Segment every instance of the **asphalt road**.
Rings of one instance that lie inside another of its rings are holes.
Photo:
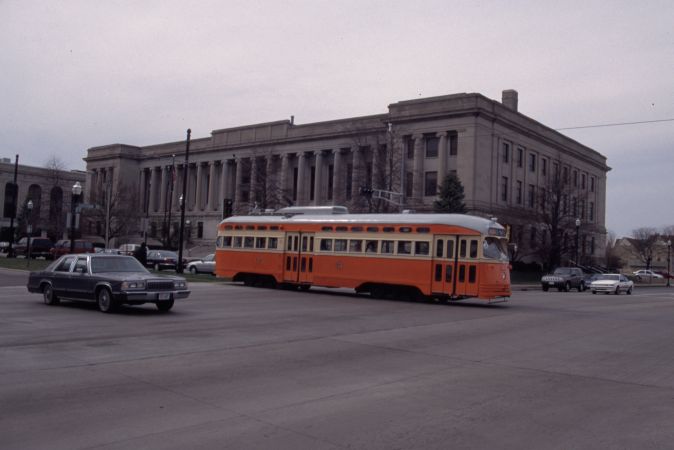
[[[441,449],[476,448],[523,449],[672,448],[674,430],[674,288],[643,288],[628,296],[530,291],[517,293],[506,305],[438,304],[377,300],[331,291],[288,292],[214,283],[192,283],[193,297],[176,305],[170,314],[159,313],[153,305],[124,309],[118,314],[106,315],[87,305],[45,306],[40,296],[25,292],[25,274],[0,272],[0,448],[7,449],[380,449]]]

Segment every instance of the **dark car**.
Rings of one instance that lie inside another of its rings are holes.
[[[147,260],[146,265],[153,268],[157,271],[165,269],[171,269],[175,270],[177,265],[178,258],[178,254],[174,252],[165,250],[150,250],[147,254]]]
[[[174,300],[186,298],[190,295],[185,278],[174,276],[161,276],[153,275],[131,256],[103,254],[73,254],[63,256],[43,270],[30,273],[27,286],[29,292],[42,293],[44,301],[47,305],[56,305],[61,300],[83,301],[96,302],[100,312],[112,312],[121,304],[138,305],[153,302],[160,311],[168,311],[174,306]]]
[[[32,237],[30,240],[30,254],[31,258],[36,258],[40,257],[49,258],[51,257],[51,250],[54,245],[51,240],[46,238]],[[24,256],[28,257],[29,250],[28,245],[28,237],[23,237],[13,246],[13,256]]]
[[[568,291],[574,288],[581,292],[586,289],[585,276],[583,272],[580,268],[572,267],[562,267],[555,269],[554,273],[543,276],[541,280],[542,290],[547,292],[549,288],[554,287],[561,291]]]
[[[75,239],[75,243],[74,252],[71,252],[71,240],[60,240],[56,243],[51,251],[51,256],[54,260],[66,254],[73,253],[95,253],[95,247],[93,243],[89,241]]]

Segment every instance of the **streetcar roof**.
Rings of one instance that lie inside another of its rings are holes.
[[[502,226],[493,220],[475,216],[459,214],[341,214],[319,215],[303,215],[285,216],[272,215],[268,216],[233,216],[223,220],[221,224],[244,223],[277,224],[289,223],[298,224],[302,223],[351,224],[387,224],[432,225],[444,225],[457,226],[489,234],[489,229],[504,230]]]

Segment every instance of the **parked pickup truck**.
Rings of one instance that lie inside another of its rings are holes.
[[[549,274],[542,277],[541,282],[543,291],[548,291],[549,288],[556,288],[560,291],[569,291],[573,288],[576,288],[580,293],[586,289],[585,276],[580,268],[566,267],[562,267],[554,270],[553,274]]]

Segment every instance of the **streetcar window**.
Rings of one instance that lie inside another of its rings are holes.
[[[411,241],[398,241],[397,250],[397,254],[411,254],[412,245]]]
[[[485,258],[507,261],[508,258],[505,241],[501,239],[492,237],[486,237],[483,243],[483,254]]]
[[[241,230],[244,228],[240,225],[237,225],[233,228],[236,230]]]
[[[226,230],[231,230],[234,228],[230,225],[227,225],[223,228]]]
[[[449,240],[448,238],[447,243],[446,259],[447,258],[453,258],[454,254],[454,240]]]
[[[458,281],[460,282],[464,282],[465,280],[465,265],[460,265],[459,268]]]
[[[226,236],[224,237],[223,238],[223,242],[222,246],[225,247],[231,247],[232,245],[232,237],[230,236]]]
[[[239,248],[243,247],[242,246],[242,242],[243,240],[241,236],[235,236],[234,239],[234,247]]]
[[[255,226],[253,225],[247,225],[246,228],[246,230],[254,230],[255,228]]]
[[[430,232],[430,228],[428,227],[417,227],[416,230],[417,233],[428,233]]]
[[[321,239],[320,242],[320,250],[323,251],[332,251],[332,239]]]
[[[353,252],[360,253],[362,252],[362,240],[350,240],[349,243],[349,252]]]
[[[351,232],[361,232],[363,231],[363,227],[359,226],[353,226],[355,227],[351,227]]]
[[[218,236],[216,239],[216,247],[220,248],[221,246],[222,248],[222,236]]]
[[[436,264],[435,267],[435,271],[434,280],[439,282],[442,278],[442,265],[440,264]]]
[[[307,236],[303,236],[302,239],[301,251],[306,252],[308,249],[308,238]]]
[[[394,249],[394,241],[388,240],[385,240],[381,241],[381,253],[384,254],[392,254]]]
[[[399,230],[399,232],[404,233],[408,233],[412,231],[411,227],[400,227]]]
[[[476,279],[476,266],[474,265],[470,265],[469,267],[468,282],[471,283],[475,283]]]
[[[266,238],[264,237],[257,237],[255,241],[255,247],[261,249],[267,248],[266,247]]]
[[[314,238],[313,236],[309,238],[309,251],[312,252],[314,251]]]
[[[291,257],[289,256],[287,256],[286,261],[286,271],[290,271],[291,265]]]
[[[379,230],[379,228],[377,227],[367,227],[366,230],[368,232],[378,232]]]
[[[322,229],[322,231],[332,231],[333,229],[333,227],[329,226],[323,226]]]
[[[471,240],[470,243],[470,257],[473,258],[477,258],[478,248],[478,241],[476,240]]]
[[[292,236],[289,236],[287,239],[287,250],[290,251],[292,250]]]
[[[436,243],[436,257],[441,258],[443,255],[443,247],[444,241],[442,240],[438,240]]]
[[[467,241],[464,239],[463,238],[460,242],[459,256],[462,258],[464,258],[466,257],[466,253]]]
[[[270,230],[279,230],[279,226],[277,226],[273,225],[275,226],[270,226]]]
[[[337,226],[336,228],[335,226],[335,231],[341,232],[345,232],[348,231],[348,227],[344,226]]]
[[[276,249],[278,246],[278,238],[274,237],[270,237],[269,239],[268,237],[268,248],[271,249]]]
[[[429,243],[425,241],[419,241],[415,242],[415,254],[418,255],[428,255],[429,253]]]
[[[253,248],[254,244],[254,238],[250,236],[246,236],[245,238],[244,236],[244,245],[242,245],[246,248]]]
[[[260,230],[267,230],[267,226],[263,225],[259,225],[261,226],[257,226],[257,229]]]
[[[298,251],[299,240],[299,236],[295,236],[292,238],[293,242],[293,251]]]
[[[445,280],[447,282],[451,282],[452,280],[452,266],[450,265],[446,265]]]
[[[345,239],[335,239],[334,242],[334,250],[337,252],[346,252],[347,248],[347,240]]]
[[[365,252],[368,253],[376,253],[378,249],[378,241],[374,240],[368,240],[366,241]]]
[[[306,270],[306,258],[302,256],[300,266],[300,270],[301,272],[305,272]]]
[[[393,227],[383,227],[382,231],[385,232],[395,232],[395,228]]]

